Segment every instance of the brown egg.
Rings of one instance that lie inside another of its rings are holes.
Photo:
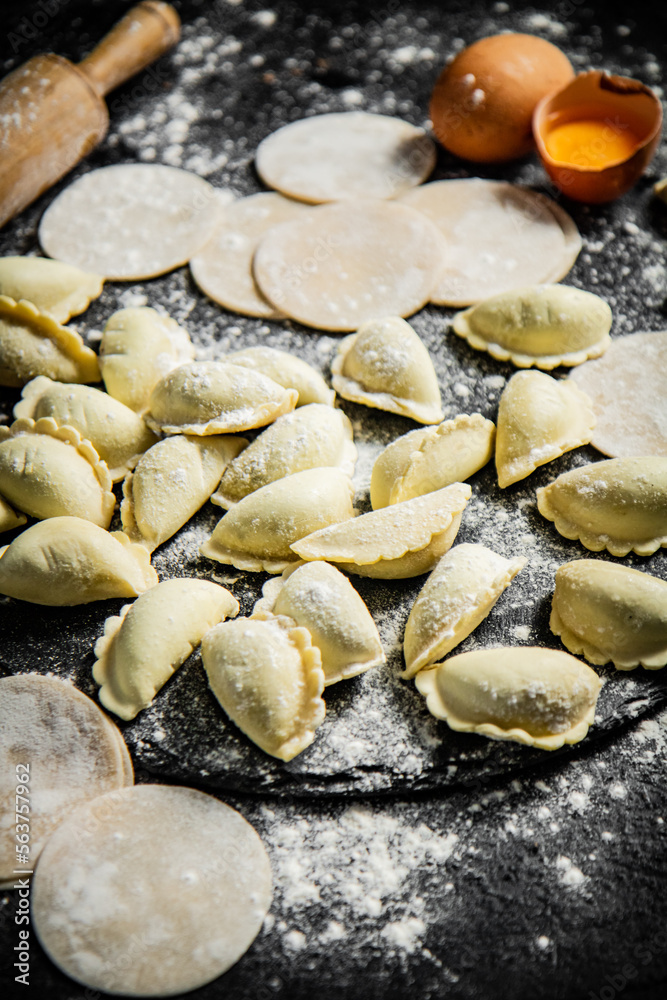
[[[430,114],[436,138],[450,151],[461,157],[479,162],[501,162],[523,156],[534,148],[531,123],[533,112],[538,102],[551,92],[561,87],[574,77],[574,71],[567,57],[555,46],[539,37],[523,34],[507,33],[484,38],[465,49],[440,74],[431,97]]]

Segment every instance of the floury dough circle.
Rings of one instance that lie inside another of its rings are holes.
[[[558,282],[569,272],[581,248],[581,239],[573,220],[561,207],[547,197],[510,183],[471,178],[439,181],[426,184],[402,196],[400,201],[425,215],[438,227],[447,243],[449,253],[441,279],[431,298],[432,302],[439,305],[463,306],[475,304],[484,299],[527,285]]]
[[[201,291],[223,307],[249,316],[274,319],[284,317],[283,313],[275,309],[262,294],[253,278],[252,261],[258,242],[269,229],[275,225],[291,220],[308,209],[305,203],[286,198],[276,192],[263,192],[236,201],[224,207],[218,229],[209,241],[190,262],[191,274]]]
[[[77,179],[56,198],[43,215],[39,229],[40,244],[47,255],[112,280],[140,280],[164,274],[186,263],[210,238],[217,224],[219,212],[219,198],[215,188],[196,174],[169,166],[154,164],[121,164],[95,170]]]
[[[186,787],[146,784],[101,796],[73,812],[48,841],[34,877],[31,906],[35,931],[44,949],[57,966],[75,980],[95,990],[131,996],[168,996],[196,989],[221,975],[243,955],[259,932],[271,902],[271,871],[265,848],[253,827],[238,813],[214,797]]]
[[[391,315],[404,317],[412,315],[428,301],[442,271],[446,246],[438,229],[421,213],[401,204],[378,200],[359,199],[313,208],[299,218],[271,229],[261,241],[254,256],[254,276],[261,290],[274,306],[305,325],[329,331],[352,331],[368,320]]]
[[[423,130],[397,118],[363,112],[346,112],[317,115],[294,122],[279,129],[261,142],[256,153],[256,170],[266,184],[288,196],[312,203],[319,203],[364,197],[390,199],[421,183],[432,171],[436,161],[435,145]]]

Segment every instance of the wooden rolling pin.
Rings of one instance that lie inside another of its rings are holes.
[[[94,50],[78,66],[55,54],[38,55],[10,73],[0,84],[0,228],[70,170],[102,140],[108,128],[109,118],[104,95],[146,67],[175,43],[180,35],[180,19],[173,7],[159,0],[144,0],[126,14]]]

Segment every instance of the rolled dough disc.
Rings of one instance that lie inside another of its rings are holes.
[[[39,229],[40,244],[46,255],[114,280],[139,280],[163,274],[186,263],[210,238],[217,224],[219,205],[216,189],[196,174],[160,164],[121,164],[95,170],[77,179],[56,198],[43,215]]]
[[[194,280],[203,293],[224,307],[245,315],[272,319],[280,318],[285,315],[274,308],[262,294],[255,281],[252,270],[252,259],[259,241],[272,226],[291,220],[308,208],[302,203],[273,192],[265,192],[241,199],[224,208],[217,230],[208,242],[190,261],[190,267]]]
[[[391,315],[406,317],[417,311],[428,301],[441,273],[446,249],[441,233],[424,215],[405,205],[379,200],[358,200],[341,202],[314,208],[294,220],[271,229],[260,242],[254,257],[254,276],[261,290],[274,306],[305,325],[331,331],[354,331],[365,321]]]
[[[2,805],[0,825],[0,885],[12,885],[21,875],[13,874],[16,869],[32,869],[47,839],[77,805],[111,790],[131,785],[134,781],[131,759],[119,730],[94,702],[66,681],[34,674],[20,674],[0,679],[0,801]],[[17,784],[24,784],[29,791],[29,865],[16,864],[15,794]],[[25,771],[16,767],[21,764],[30,765],[28,780],[22,781]]]
[[[282,127],[261,142],[256,153],[256,169],[265,183],[287,195],[307,202],[318,203],[355,198],[392,198],[421,183],[432,172],[436,159],[435,145],[423,130],[397,118],[363,112],[324,114],[303,119]]]
[[[591,443],[604,454],[611,457],[625,457],[655,455],[667,457],[667,331],[632,334],[614,339],[604,355],[600,358],[586,362],[572,371],[570,379],[590,397],[597,420]]]
[[[32,918],[39,941],[56,965],[72,978],[95,990],[133,996],[161,996],[179,994],[201,987],[227,970],[244,954],[260,930],[271,901],[271,872],[265,848],[254,829],[241,815],[212,796],[186,787],[146,784],[101,796],[76,810],[57,830],[43,850],[33,881]]]
[[[447,241],[448,255],[445,269],[431,300],[436,304],[458,306],[470,305],[492,296],[526,285],[558,282],[569,272],[581,248],[581,238],[571,217],[554,202],[545,196],[508,183],[473,178],[469,179],[435,181],[403,195],[399,201],[425,214],[440,230]]]

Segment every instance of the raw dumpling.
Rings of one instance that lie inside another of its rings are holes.
[[[157,382],[172,370],[194,359],[194,347],[187,332],[168,316],[161,314],[149,307],[133,307],[117,311],[110,317],[105,326],[100,346],[100,368],[107,392],[133,410],[141,414],[147,407],[150,395]]]
[[[338,467],[351,478],[357,455],[354,443],[351,423],[343,411],[321,404],[310,404],[280,417],[257,437],[225,470],[218,489],[211,498],[212,502],[228,509],[244,497],[273,481],[306,469],[318,467]]]
[[[601,560],[582,559],[564,564],[557,571],[551,612],[550,627],[571,653],[584,655],[588,661],[600,666],[611,661],[618,670],[630,670],[641,664],[648,669],[657,669],[667,664],[667,582],[649,574]]]
[[[290,544],[324,527],[353,518],[352,498],[355,492],[350,480],[340,469],[322,468],[305,470],[272,482],[239,501],[219,522],[212,535],[201,547],[201,554],[217,561],[232,565],[239,569],[280,573],[290,564],[298,560]]]
[[[494,424],[478,413],[470,415],[460,415],[437,426],[411,431],[391,443],[377,458],[372,469],[370,492],[372,508],[377,509],[440,489],[457,482],[466,480],[486,464],[492,458],[496,431]]]
[[[489,648],[455,655],[432,669],[422,671],[414,678],[418,689],[426,698],[428,710],[437,718],[444,719],[454,731],[477,733],[498,740],[510,740],[547,750],[553,750],[582,740],[593,722],[601,681],[592,669],[566,653],[545,648],[525,646]]]
[[[105,529],[109,526],[115,505],[115,497],[112,491],[112,481],[106,465],[89,442],[83,439],[75,428],[68,426],[59,427],[51,417],[44,417],[36,421],[29,418],[19,418],[9,427],[0,427],[0,490],[6,499],[30,516],[42,519],[68,515],[87,519]]]
[[[0,551],[0,594],[38,604],[53,606],[71,606],[109,598],[132,598],[158,583],[157,574],[150,564],[150,557],[143,546],[130,543],[122,532],[108,532],[89,521],[75,517],[53,517],[30,526]]]
[[[334,390],[345,399],[408,417],[425,424],[437,423],[443,419],[440,392],[434,367],[426,347],[409,324],[398,316],[364,322],[357,332],[343,339],[332,365]]]
[[[319,649],[311,644],[310,635],[305,628],[285,628],[277,620],[238,619],[216,626],[206,634],[202,643],[202,658],[211,689],[226,713],[242,732],[266,752],[285,761],[291,760],[313,742],[316,730],[325,718],[325,704],[321,697],[325,685]]]
[[[104,279],[99,275],[86,272],[63,262],[39,257],[9,256],[0,258],[0,295],[10,297],[16,301],[27,300],[43,312],[47,312],[59,323],[66,323],[69,318],[86,310],[91,300],[98,298],[102,291]]]
[[[99,699],[105,708],[127,721],[149,706],[158,692],[200,643],[205,633],[220,621],[238,614],[239,604],[228,590],[212,582],[197,579],[177,578],[164,581],[142,594],[134,604],[123,607],[119,616],[110,617],[105,621],[104,634],[95,645],[96,660],[93,666],[93,677],[100,686]]]
[[[440,560],[420,592],[410,613],[405,629],[404,650],[406,669],[400,676],[408,679],[446,655],[475,629],[489,613],[503,592],[526,563],[526,558],[505,559],[483,545],[462,543],[451,549]]]
[[[197,438],[185,435],[176,435],[160,441],[142,456],[133,472],[128,475],[123,485],[124,498],[121,505],[121,518],[124,532],[134,541],[141,542],[150,552],[175,534],[209,498],[229,461],[239,454],[246,443],[245,438],[229,435],[215,435]]]
[[[412,577],[431,570],[442,555],[451,547],[458,531],[462,513],[471,494],[471,488],[466,484],[455,483],[446,488],[372,512],[361,515],[353,520],[322,529],[293,543],[292,549],[302,560],[325,560],[336,564],[343,570],[359,575],[387,579]]]
[[[592,293],[568,286],[550,284],[529,286],[492,297],[469,309],[457,313],[452,322],[454,332],[465,339],[474,349],[486,351],[497,360],[510,361],[518,367],[525,368],[535,366],[548,371],[560,365],[573,366],[603,354],[610,344],[611,310],[605,301]]]
[[[321,374],[305,361],[287,352],[264,346],[257,346],[226,354],[226,360],[234,364],[253,369],[266,375],[285,388],[292,388],[298,390],[297,408],[311,403],[319,403],[334,406],[335,392],[328,387]]]
[[[75,428],[85,440],[90,441],[100,457],[107,465],[113,481],[119,481],[132,468],[142,453],[157,441],[140,416],[128,407],[108,394],[92,387],[55,382],[43,375],[30,382],[24,387],[21,400],[14,408],[14,416],[31,418],[35,420],[45,417],[52,417],[58,425],[66,424]]]
[[[263,374],[237,365],[213,361],[201,361],[184,365],[171,372],[158,382],[151,394],[146,421],[156,433],[205,435],[237,432],[266,425],[281,415],[294,409],[298,395],[295,389],[285,389]]]
[[[590,442],[596,421],[589,397],[570,381],[558,381],[545,373],[534,371],[523,371],[515,374],[506,385],[499,402],[496,445],[496,463],[499,487],[504,488],[530,475],[536,468],[549,462],[566,452]]]
[[[22,514],[15,512],[7,502],[0,495],[0,533],[14,529],[26,523],[26,517]]]
[[[97,355],[85,345],[81,337],[72,329],[61,325],[49,314],[41,311],[29,301],[16,301],[8,296],[0,295],[0,385],[19,387],[40,374],[65,382],[87,383],[100,381],[100,372]]]
[[[306,628],[310,634],[312,643],[320,649],[326,686],[352,677],[386,661],[376,626],[363,600],[344,575],[326,562],[313,562],[286,569],[281,578],[271,579],[264,584],[262,597],[253,610],[253,618],[264,615],[287,616],[297,625]]]
[[[567,538],[580,540],[585,547],[593,551],[608,550],[613,556],[625,556],[632,550],[642,556],[652,555],[660,546],[667,546],[667,457],[650,457],[614,459],[591,464],[565,472],[549,485],[537,490],[537,507],[543,516],[554,523],[560,534]]]

